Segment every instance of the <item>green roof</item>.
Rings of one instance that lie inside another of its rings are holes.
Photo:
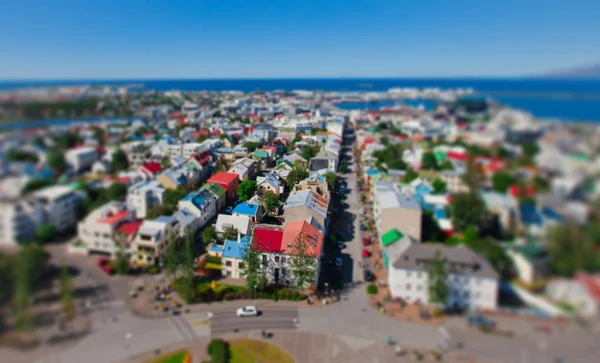
[[[257,158],[267,158],[269,154],[268,153],[266,150],[258,149],[254,151],[253,155]]]
[[[291,161],[287,160],[278,160],[277,163],[277,167],[278,167],[282,164],[288,165],[289,167],[293,168],[294,166],[294,165]]]
[[[386,247],[403,238],[404,236],[398,229],[394,228],[388,231],[381,236],[381,241],[384,247]]]
[[[204,184],[204,186],[200,189],[204,190],[204,189],[208,190],[214,194],[217,198],[219,198],[225,195],[226,191],[223,187],[218,184],[212,183],[208,183],[210,184]]]
[[[547,250],[542,246],[538,244],[532,243],[527,243],[520,246],[515,247],[514,249],[532,263],[538,260],[545,259],[548,255]]]

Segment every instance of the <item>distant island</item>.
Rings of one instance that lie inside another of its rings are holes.
[[[559,70],[549,72],[543,75],[544,77],[557,78],[600,78],[600,63],[596,64]]]

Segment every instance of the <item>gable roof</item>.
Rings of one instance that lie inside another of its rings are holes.
[[[283,236],[283,231],[277,227],[265,225],[254,228],[254,240],[255,246],[259,251],[280,253]]]
[[[217,199],[225,195],[226,194],[226,190],[219,184],[214,183],[205,183],[201,189],[202,190],[207,190],[214,194],[215,195]]]
[[[268,158],[269,155],[267,151],[265,150],[260,149],[256,149],[253,154],[253,156],[260,159],[264,158]]]
[[[290,193],[286,202],[284,206],[284,210],[291,208],[305,206],[309,207],[313,210],[319,215],[326,218],[327,214],[328,206],[328,201],[324,198],[318,195],[309,189],[309,190],[298,191]]]
[[[216,228],[217,232],[222,232],[226,229],[230,227],[234,228],[243,235],[247,235],[250,231],[251,221],[249,217],[245,215],[235,215],[219,214],[217,218],[216,224]]]
[[[229,185],[239,178],[238,174],[227,172],[217,172],[217,173],[210,177],[207,181],[207,183],[216,183],[222,185],[227,191],[229,186]]]
[[[307,252],[315,257],[319,256],[322,250],[323,244],[323,234],[308,222],[304,220],[296,221],[287,223],[284,230],[281,246],[282,253],[295,255],[295,246],[294,246],[296,238],[300,235],[305,238],[308,238],[309,243],[309,247]]]
[[[144,169],[145,169],[151,173],[154,174],[156,174],[162,171],[162,167],[161,164],[155,161],[149,161],[151,162],[147,162],[142,165]]]

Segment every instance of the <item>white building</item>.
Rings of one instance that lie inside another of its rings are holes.
[[[222,253],[222,275],[226,277],[239,278],[243,278],[244,267],[243,255],[244,257],[244,251],[248,243],[250,243],[250,237],[245,236],[235,241],[231,240],[227,240],[223,246]]]
[[[178,202],[178,210],[187,210],[195,216],[195,220],[191,226],[193,232],[201,228],[216,215],[216,200],[213,194],[207,190],[201,190],[199,191],[190,193]]]
[[[128,189],[127,202],[130,205],[136,210],[136,217],[141,219],[145,218],[149,210],[154,206],[162,204],[164,199],[165,190],[159,182],[155,181],[144,181],[133,185]]]
[[[590,275],[582,273],[578,273],[573,279],[556,279],[549,282],[546,288],[546,294],[555,302],[568,304],[574,308],[576,312],[582,316],[594,318],[600,316],[600,275]]]
[[[42,209],[45,217],[42,224],[50,224],[54,226],[58,232],[63,232],[75,228],[77,224],[79,215],[79,207],[82,199],[82,195],[65,186],[53,186],[40,190],[34,194]]]
[[[82,147],[69,150],[65,153],[65,159],[70,166],[77,172],[90,168],[99,159],[99,155],[96,149],[92,147]]]
[[[251,225],[252,225],[250,217],[243,215],[235,215],[219,214],[217,218],[216,225],[216,230],[218,234],[222,234],[226,229],[231,228],[235,229],[243,236],[249,235],[251,231]]]
[[[135,211],[122,202],[110,202],[93,211],[82,221],[78,224],[78,237],[86,246],[89,254],[96,254],[111,257],[115,256],[118,249],[114,239],[114,234],[121,224],[134,221],[135,219]]]
[[[427,263],[432,260],[438,250],[446,266],[446,279],[448,286],[448,295],[445,306],[458,309],[493,310],[497,309],[498,291],[498,275],[486,260],[463,245],[453,248],[438,244],[404,243],[397,241],[394,253],[389,253],[390,258],[387,262],[389,286],[393,297],[398,297],[408,302],[419,302],[429,304],[429,280]]]

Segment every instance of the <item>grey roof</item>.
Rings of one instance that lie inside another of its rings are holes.
[[[326,150],[322,150],[311,159],[321,159],[334,160],[338,160],[339,156],[334,153],[330,151]]]
[[[450,247],[440,244],[411,244],[392,263],[393,268],[402,269],[427,270],[426,261],[432,259],[437,250],[440,252],[442,257],[446,262],[446,269],[448,273],[461,274],[487,278],[498,278],[498,274],[491,266],[486,259],[472,251],[464,245],[460,245],[456,247]]]
[[[400,187],[391,182],[379,181],[374,184],[375,188],[375,194],[382,209],[398,208],[409,209],[416,211],[421,211],[420,205],[413,195],[406,190],[401,189]]]

